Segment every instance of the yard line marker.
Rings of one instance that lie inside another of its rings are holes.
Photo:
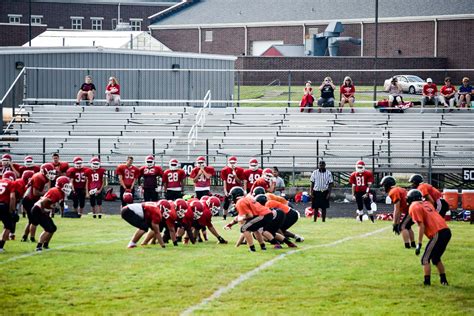
[[[312,249],[326,247],[332,247],[345,242],[355,239],[368,237],[382,232],[388,229],[390,227],[386,227],[377,230],[359,235],[347,237],[325,244],[310,246],[306,248],[302,248],[285,252],[270,260],[262,264],[256,268],[248,272],[241,275],[236,279],[231,282],[227,285],[218,289],[210,296],[206,298],[199,303],[192,306],[183,311],[180,315],[183,316],[191,315],[195,311],[200,309],[209,303],[221,296],[260,272],[265,269],[273,265],[277,262],[286,257],[293,254]]]

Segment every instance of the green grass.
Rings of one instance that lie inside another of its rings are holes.
[[[89,217],[78,219],[55,219],[59,229],[51,244],[53,250],[27,257],[17,257],[33,253],[34,244],[15,241],[6,243],[7,252],[0,255],[0,289],[2,293],[2,314],[137,314],[176,315],[206,298],[219,288],[225,286],[241,275],[287,251],[270,249],[265,252],[249,253],[246,247],[235,248],[232,244],[216,245],[213,236],[207,243],[163,248],[154,246],[126,249],[126,245],[134,229],[117,216],[111,216],[95,221]],[[392,235],[389,222],[365,223],[360,224],[351,219],[330,219],[325,223],[314,223],[303,217],[293,230],[305,236],[306,240],[300,245],[300,249],[311,248],[287,256],[203,307],[195,314],[234,315],[296,315],[323,314],[332,315],[349,314],[366,315],[381,314],[472,315],[474,311],[474,277],[472,268],[474,243],[472,236],[472,226],[459,222],[449,224],[453,232],[452,240],[443,259],[446,266],[450,287],[440,287],[435,271],[432,286],[428,288],[421,287],[422,269],[413,251],[404,249],[400,238]],[[349,236],[358,236],[384,227],[388,229],[369,237],[352,239],[329,247],[323,246]],[[223,221],[216,219],[216,226],[226,239],[235,242],[238,229],[222,232]]]
[[[241,106],[246,107],[280,107],[288,105],[288,86],[281,85],[283,86],[274,86],[270,87],[264,86],[240,86],[240,100],[257,100],[262,101],[266,100],[271,101],[281,101],[281,103],[242,103]],[[372,90],[373,92],[373,86],[357,86],[356,99],[358,101],[372,101],[373,97]],[[291,86],[291,101],[301,101],[304,86]],[[408,97],[404,97],[404,101],[419,101],[421,97],[419,96],[412,96]],[[372,105],[367,103],[363,104],[357,102],[354,107],[371,107]],[[237,100],[238,88],[234,87],[234,95]],[[319,97],[320,93],[316,91],[314,95],[316,100]],[[383,90],[383,86],[378,86],[377,89],[379,92]],[[340,97],[337,90],[335,93],[336,98]],[[297,107],[299,104],[291,104],[292,107]],[[378,95],[378,99],[382,99],[380,92]],[[271,93],[279,94],[281,95],[270,95]],[[317,91],[317,87],[313,88]]]

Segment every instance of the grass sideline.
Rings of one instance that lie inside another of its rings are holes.
[[[55,219],[59,229],[51,245],[52,250],[36,255],[33,243],[7,242],[6,247],[7,252],[0,255],[0,288],[2,292],[2,313],[7,314],[143,314],[177,315],[200,302],[245,273],[287,251],[270,249],[265,252],[249,253],[246,247],[235,248],[233,244],[216,245],[213,237],[206,243],[161,249],[155,246],[126,249],[126,244],[135,229],[116,216],[109,216],[101,220],[86,217],[81,219]],[[441,287],[435,271],[430,289],[423,287],[421,265],[413,250],[404,250],[399,236],[394,236],[390,229],[365,238],[356,238],[328,247],[323,246],[350,236],[356,236],[390,226],[390,222],[358,223],[353,219],[329,219],[325,224],[302,218],[293,230],[307,238],[300,248],[315,247],[289,255],[195,312],[196,314],[235,315],[380,314],[424,314],[437,315],[446,314],[469,315],[474,313],[473,253],[472,226],[457,222],[449,223],[454,235],[444,257],[450,287]],[[227,232],[222,230],[223,222],[216,217],[215,224],[224,237],[232,242],[236,241],[237,229]]]

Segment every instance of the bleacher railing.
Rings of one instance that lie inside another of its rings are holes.
[[[191,143],[194,148],[198,139],[198,133],[199,129],[203,130],[208,110],[211,110],[211,90],[208,90],[203,100],[203,106],[198,111],[195,115],[195,122],[188,133],[187,138],[187,147],[188,155],[187,159],[190,160]]]

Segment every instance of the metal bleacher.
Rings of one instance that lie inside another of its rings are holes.
[[[199,130],[198,140],[188,155],[187,135],[194,122],[198,108],[171,106],[122,106],[117,113],[113,107],[98,106],[24,105],[4,135],[3,150],[11,153],[14,159],[21,161],[25,155],[34,155],[37,161],[48,160],[51,153],[58,152],[64,160],[71,161],[76,154],[88,158],[100,154],[103,163],[112,166],[125,160],[128,155],[134,156],[138,164],[148,155],[154,153],[164,165],[172,156],[182,161],[192,161],[196,156],[208,154],[210,163],[217,167],[224,166],[227,156],[234,155],[241,157],[241,165],[245,165],[250,157],[259,157],[265,165],[278,166],[284,170],[310,171],[314,169],[318,158],[324,158],[332,169],[352,170],[355,160],[362,158],[380,170],[400,171],[421,168],[432,168],[447,171],[474,164],[474,129],[472,125],[474,114],[469,111],[445,113],[411,111],[401,114],[380,113],[370,108],[359,108],[356,113],[300,113],[298,108],[276,107],[242,107],[212,108],[207,114],[204,128]]]

